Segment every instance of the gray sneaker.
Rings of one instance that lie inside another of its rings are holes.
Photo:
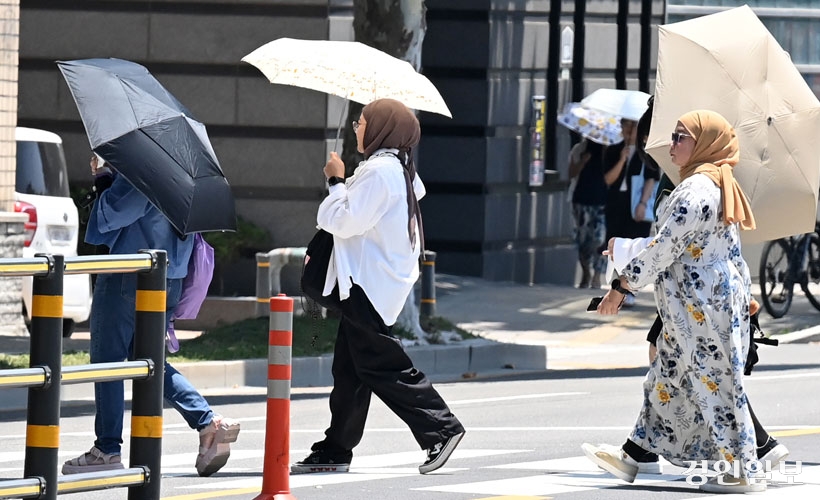
[[[217,415],[212,420],[210,424],[199,432],[199,452],[195,464],[198,475],[202,477],[208,477],[220,470],[227,462],[230,456],[230,443],[235,442],[240,431],[240,424],[237,420]]]
[[[71,459],[65,462],[62,468],[62,474],[66,475],[73,474],[123,469],[124,467],[121,461],[121,456],[118,454],[108,454],[104,453],[95,446],[81,456]]]

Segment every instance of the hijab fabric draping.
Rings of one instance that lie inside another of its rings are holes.
[[[365,119],[366,123],[363,141],[365,159],[370,157],[375,151],[384,148],[399,149],[398,157],[403,167],[406,184],[408,211],[408,233],[412,248],[415,248],[415,238],[417,224],[419,229],[419,239],[421,243],[421,254],[423,259],[424,242],[422,221],[420,210],[413,186],[416,172],[411,149],[416,146],[420,139],[420,126],[415,114],[399,101],[391,99],[379,99],[368,104],[364,107],[361,114]]]
[[[739,142],[735,130],[721,114],[707,110],[695,110],[681,116],[679,121],[696,141],[688,164],[680,169],[681,181],[696,173],[702,173],[708,176],[722,191],[724,222],[728,224],[739,223],[741,229],[752,230],[756,227],[754,218],[749,201],[734,177],[733,168],[739,161]]]

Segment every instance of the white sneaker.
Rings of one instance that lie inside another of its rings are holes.
[[[581,447],[585,455],[594,463],[599,467],[612,474],[622,480],[630,483],[634,482],[636,476],[639,470],[638,462],[637,462],[626,454],[621,447],[605,444],[596,446],[585,442]]]
[[[659,460],[652,462],[636,462],[638,469],[638,473],[643,474],[662,474],[662,467]]]
[[[729,474],[724,473],[710,478],[698,487],[702,491],[712,493],[749,493],[762,492],[766,491],[766,483],[762,481],[760,482],[755,481],[751,482],[746,479],[733,477]]]
[[[662,474],[662,466],[659,460],[658,461],[648,462],[637,462],[638,470],[638,474]],[[603,470],[603,468],[599,467]]]

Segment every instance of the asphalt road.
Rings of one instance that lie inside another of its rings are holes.
[[[578,448],[582,442],[622,443],[634,421],[641,401],[641,369],[601,371],[557,371],[525,378],[459,382],[436,386],[468,430],[465,438],[445,468],[431,475],[420,475],[416,467],[425,459],[406,427],[374,397],[366,433],[356,452],[351,473],[290,476],[288,485],[294,497],[304,500],[336,499],[449,500],[484,499],[649,499],[662,492],[667,499],[704,498],[680,473],[684,470],[667,464],[663,476],[642,475],[630,486],[592,467]],[[797,485],[774,484],[757,498],[820,498],[820,407],[816,396],[820,390],[820,345],[797,344],[779,347],[760,364],[746,385],[762,423],[790,448],[789,466],[802,462]],[[259,389],[243,391],[240,387],[229,394],[209,396],[212,405],[226,415],[241,419],[243,428],[227,466],[212,478],[197,478],[194,468],[198,437],[171,408],[164,413],[162,497],[166,499],[251,498],[260,493],[264,458],[265,396]],[[305,457],[313,441],[319,440],[328,421],[327,388],[300,391],[291,398],[291,461]],[[0,412],[2,449],[0,453],[0,478],[21,478],[25,440],[25,414]],[[62,409],[60,455],[62,461],[82,453],[92,445],[93,411],[88,405]],[[83,500],[108,500],[127,497],[123,489],[83,493]]]

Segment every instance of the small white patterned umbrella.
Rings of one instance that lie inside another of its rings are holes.
[[[650,95],[644,92],[633,90],[611,89],[604,88],[596,90],[582,100],[580,104],[586,108],[610,114],[633,121],[638,121],[648,107],[648,100]]]
[[[565,105],[563,112],[557,116],[558,123],[578,133],[589,140],[606,146],[618,143],[623,140],[619,117],[613,115],[586,108],[579,103],[570,102]]]
[[[451,113],[437,89],[426,77],[415,71],[412,65],[376,49],[358,42],[281,38],[263,45],[244,57],[242,61],[249,63],[261,70],[271,83],[289,85],[316,90],[364,104],[383,98],[391,98],[401,102],[411,109],[427,111],[451,117]]]

